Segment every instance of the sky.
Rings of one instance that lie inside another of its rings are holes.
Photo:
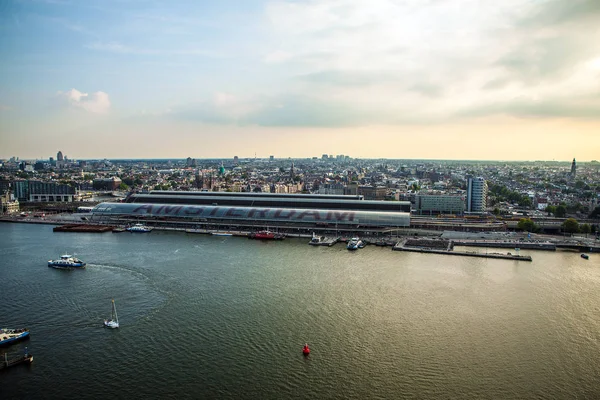
[[[343,154],[359,158],[515,160],[600,160],[600,1],[596,0],[177,0],[0,0],[0,158],[49,158],[59,150],[72,159],[113,158],[153,158],[300,157]]]

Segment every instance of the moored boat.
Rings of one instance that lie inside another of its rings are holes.
[[[0,346],[5,346],[23,339],[27,338],[29,335],[29,331],[26,327],[21,329],[0,329]]]
[[[348,243],[347,245],[347,249],[350,250],[356,250],[364,247],[364,243],[357,237],[352,237]]]
[[[211,235],[216,236],[232,236],[233,234],[229,232],[211,232]]]
[[[187,233],[200,234],[204,234],[209,233],[205,230],[201,229],[186,229],[185,232]]]
[[[262,240],[280,240],[284,239],[284,235],[278,234],[274,232],[267,230],[263,230],[251,234],[250,233],[249,238]]]
[[[581,257],[587,260],[589,259],[589,255],[588,255],[584,253],[583,254],[582,252]]]
[[[152,228],[147,226],[143,224],[138,223],[125,229],[128,231],[134,233],[147,233],[152,231]]]
[[[321,236],[316,235],[313,231],[312,236],[312,237],[309,243],[314,245],[321,244],[321,242],[325,239],[323,238],[325,237]]]
[[[79,259],[74,257],[71,255],[66,254],[61,256],[58,260],[48,260],[48,266],[57,269],[66,269],[85,268],[86,263]]]

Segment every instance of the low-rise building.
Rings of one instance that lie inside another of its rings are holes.
[[[109,178],[102,178],[94,179],[93,182],[93,188],[96,190],[108,190],[110,191],[117,190],[123,181],[120,178],[116,177],[111,177]]]
[[[0,215],[10,214],[14,214],[19,212],[19,202],[13,196],[10,192],[7,191],[0,195]]]
[[[460,195],[442,194],[436,194],[431,193],[427,194],[417,194],[415,197],[415,210],[420,215],[454,214],[463,214],[465,210],[465,197]]]
[[[384,200],[386,196],[388,189],[385,187],[363,186],[358,186],[358,195],[363,195],[365,200]]]

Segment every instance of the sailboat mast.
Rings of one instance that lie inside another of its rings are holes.
[[[118,319],[115,303],[113,298],[112,303],[114,315],[114,319],[118,324]]]

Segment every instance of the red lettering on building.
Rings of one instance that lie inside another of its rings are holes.
[[[321,219],[319,211],[313,210],[309,211],[305,211],[299,214],[297,218],[295,219],[299,220],[304,218],[305,216],[312,215],[315,220],[319,220]]]
[[[355,213],[356,212],[351,211],[343,212],[333,211],[329,211],[326,216],[327,221],[328,220],[343,221],[347,220],[348,221],[354,221]]]
[[[169,213],[173,212],[173,214],[178,214],[182,207],[183,206],[165,206],[164,211],[165,214],[169,214]]]
[[[135,208],[132,212],[132,213],[136,213],[141,210],[142,211],[144,211],[149,214],[152,213],[153,207],[153,205],[147,204],[146,205],[142,205],[140,206]]]
[[[186,206],[184,209],[184,213],[190,215],[197,215],[201,214],[204,210],[204,207],[196,207]]]
[[[270,209],[263,209],[259,210],[259,209],[252,208],[248,214],[248,218],[252,218],[256,213],[260,214],[260,218],[266,218],[266,213],[270,211]]]
[[[232,208],[228,208],[225,214],[226,217],[241,217],[244,216],[238,213],[243,212],[243,210],[238,209],[234,207],[230,207]]]
[[[274,214],[274,218],[290,219],[290,218],[296,214],[296,210],[289,210],[288,214],[281,214],[286,210],[281,209],[277,209]]]

